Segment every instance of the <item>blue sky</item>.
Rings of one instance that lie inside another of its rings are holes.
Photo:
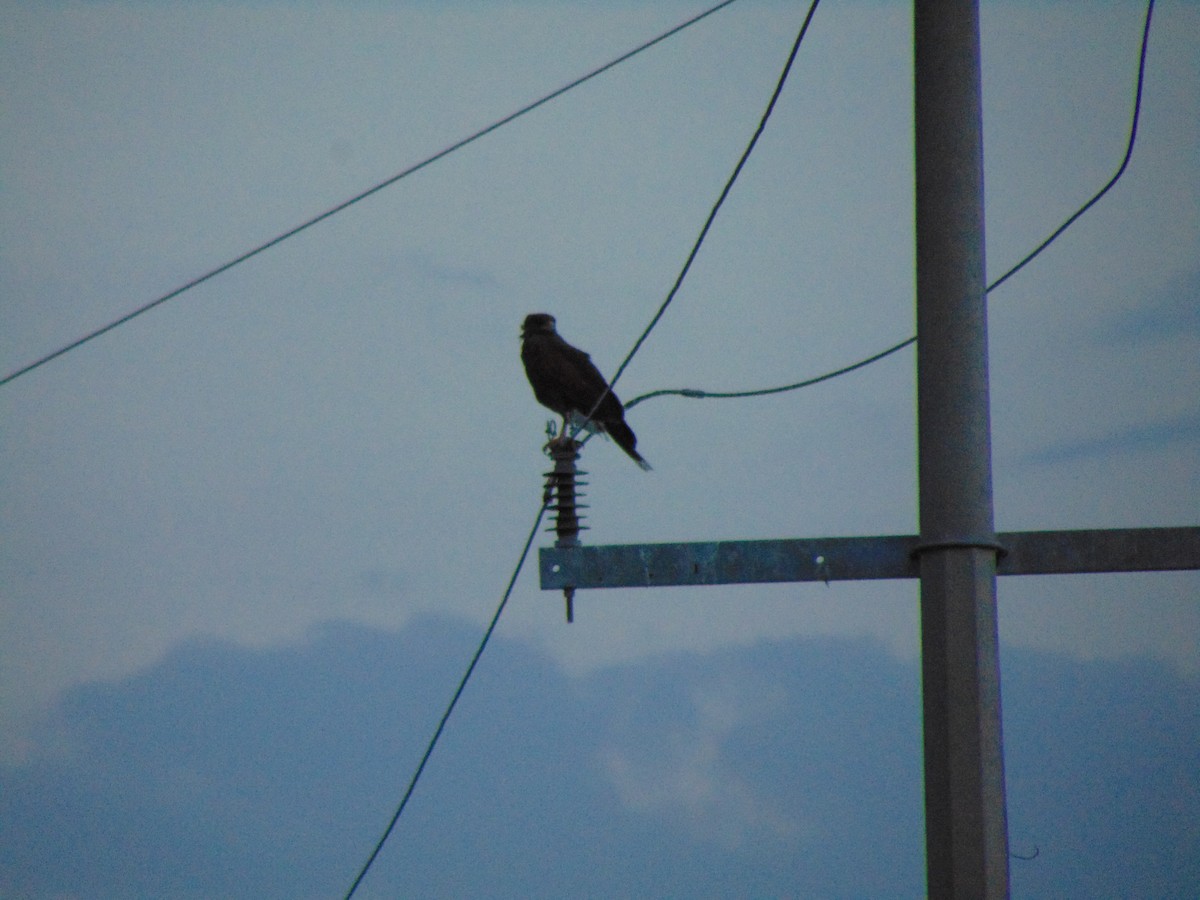
[[[70,868],[34,837],[54,828],[53,810],[19,807],[31,859],[44,862],[33,896],[123,883],[103,862],[111,791],[139,770],[129,748],[80,754],[144,725],[159,794],[120,793],[131,804],[255,848],[277,841],[271,792],[261,806],[210,782],[310,778],[336,804],[339,746],[312,744],[297,761],[288,729],[253,730],[260,756],[236,744],[279,693],[318,692],[304,721],[370,743],[379,707],[351,716],[354,678],[323,676],[333,657],[388,646],[373,676],[398,711],[388,734],[408,748],[423,742],[501,591],[541,497],[543,422],[516,357],[521,317],[543,310],[610,375],[662,300],[767,100],[805,11],[791,4],[747,0],[265,254],[2,389],[0,759],[15,796],[50,778],[85,842]],[[688,4],[5,3],[0,49],[0,366],[6,373],[401,170],[698,11]],[[1200,7],[1164,1],[1155,9],[1138,146],[1122,182],[1049,250],[992,295],[989,310],[997,528],[1007,530],[1196,524],[1200,510],[1200,264]],[[445,835],[483,815],[459,789],[523,745],[521,785],[557,778],[553,815],[579,829],[582,809],[622,823],[610,846],[623,860],[651,834],[678,871],[703,860],[715,885],[767,863],[712,846],[670,807],[672,782],[636,751],[662,744],[666,768],[706,720],[713,766],[731,761],[739,729],[687,692],[706,666],[745,673],[733,697],[760,693],[759,664],[780,682],[755,728],[829,686],[801,662],[767,664],[771,646],[818,652],[834,670],[856,663],[875,683],[913,687],[917,652],[916,585],[894,583],[581,593],[574,626],[525,571],[469,701],[495,718],[462,727],[396,838],[399,855],[423,830]],[[800,381],[877,352],[913,333],[910,19],[903,3],[829,3],[820,8],[774,116],[673,306],[621,380],[623,398],[670,386],[734,391]],[[910,533],[917,529],[912,351],[808,391],[747,401],[651,400],[630,412],[649,475],[601,440],[587,446],[591,543]],[[1125,151],[1143,5],[996,3],[982,8],[988,267],[994,278],[1036,244],[1110,178]],[[1120,722],[1162,694],[1153,741],[1200,744],[1194,700],[1200,668],[1200,577],[1195,573],[1002,579],[999,592],[1006,717],[1047,760],[1048,725],[1008,682],[1026,676]],[[1195,779],[1176,782],[1180,814],[1123,835],[1112,783],[1084,776],[1098,763],[1138,775],[1128,797],[1166,797],[1158,769],[1096,754],[1097,721],[1080,710],[1054,750],[1059,778],[1077,782],[1083,815],[1066,823],[1034,814],[1021,745],[1007,728],[1014,849],[1036,842],[1044,856],[1013,873],[1015,894],[1042,894],[1032,873],[1103,871],[1090,822],[1118,859],[1160,852],[1176,885],[1196,836],[1172,824],[1200,819]],[[847,826],[844,858],[787,829],[813,776],[801,772],[776,807],[755,812],[787,747],[764,738],[759,760],[713,808],[788,833],[781,854],[816,846],[827,894],[871,894],[862,858],[881,836]],[[341,784],[352,797],[378,793],[373,813],[342,818],[310,880],[324,896],[366,850],[412,763],[399,748]],[[645,678],[679,700],[643,718],[592,698],[586,778],[572,787],[550,748],[571,730],[577,691],[635,691],[628,678]],[[193,703],[209,676],[227,686],[200,736],[159,715],[162,703]],[[867,792],[852,784],[821,797],[822,811],[857,823]],[[119,833],[159,867],[176,854],[135,823]],[[886,717],[871,746],[909,746],[920,723]],[[443,656],[425,664],[412,628],[442,621]],[[417,852],[430,893],[455,894],[430,852]],[[907,774],[883,799],[889,821],[906,822]],[[220,877],[199,844],[183,887]],[[834,711],[858,722],[878,698],[855,694]],[[651,885],[635,860],[612,884]],[[823,733],[851,726],[824,709]],[[386,850],[381,885],[401,877]],[[523,736],[499,721],[538,723]],[[1052,855],[1051,834],[1076,834]],[[27,878],[10,856],[4,879]],[[813,766],[833,750],[811,744]]]

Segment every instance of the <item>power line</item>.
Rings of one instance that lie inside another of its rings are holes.
[[[755,147],[773,111],[789,75],[791,68],[820,1],[813,0],[795,40],[768,104],[747,146],[713,206],[676,279],[666,297],[651,320],[617,369],[608,386],[588,413],[588,420],[612,391],[618,380],[676,296],[698,253],[719,211]],[[572,440],[586,424],[586,420],[575,425],[571,435]]]
[[[383,847],[405,809],[432,753],[453,711],[489,641],[507,604],[549,504],[544,502],[529,532],[500,602],[471,660],[437,726],[397,808],[368,858],[361,868],[345,896],[345,900],[349,900],[353,896]]]
[[[528,555],[531,545],[550,502],[548,497],[543,503],[527,538],[499,605],[480,643],[454,693],[416,769],[398,806],[379,840],[345,896],[345,900],[352,898],[401,816],[432,753],[506,606],[518,576]],[[612,380],[614,384],[675,297],[719,210],[759,139],[779,97],[819,1],[813,0],[766,109],[752,137],[707,218],[673,286],[651,321],[628,354]]]
[[[724,0],[717,4],[502,118],[381,182],[195,278],[159,297],[12,372],[0,379],[1,386],[115,329],[298,234],[470,144],[673,36],[737,1]]]
[[[1117,170],[1104,186],[1031,251],[985,289],[988,294],[1009,279],[1040,254],[1103,197],[1125,173],[1135,147],[1143,93],[1145,69],[1154,0],[1148,0],[1141,42],[1131,125],[1125,153]],[[679,396],[695,399],[719,398],[723,399],[756,397],[802,389],[852,372],[877,362],[917,341],[915,334],[885,350],[857,362],[827,373],[796,383],[763,389],[728,392],[709,391],[689,388],[656,390],[636,397],[624,406],[628,409],[644,401],[662,396]]]
[[[1129,136],[1124,157],[1115,173],[1101,189],[1043,241],[1021,260],[987,288],[989,292],[997,287],[1035,258],[1106,194],[1123,175],[1131,159],[1136,139],[1141,107],[1145,67],[1154,0],[1148,0],[1139,55],[1138,73],[1136,83],[1135,99]]]
[[[915,343],[917,338],[913,336],[877,354],[842,368],[793,384],[762,389],[732,392],[713,392],[695,389],[666,389],[654,391],[638,396],[624,406],[627,410],[641,402],[660,396],[675,395],[698,399],[711,398],[745,398],[786,392],[811,386],[838,377],[869,365]]]

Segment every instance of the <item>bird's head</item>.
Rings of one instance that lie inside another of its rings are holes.
[[[521,338],[524,339],[535,334],[556,334],[556,320],[554,316],[544,313],[534,313],[526,316],[522,328]]]

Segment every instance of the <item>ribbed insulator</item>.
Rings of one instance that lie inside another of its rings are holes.
[[[584,495],[581,488],[588,483],[578,477],[588,473],[577,470],[576,463],[582,443],[572,440],[552,440],[547,446],[547,452],[554,461],[554,469],[546,474],[543,502],[553,514],[554,524],[546,530],[556,533],[556,547],[579,546],[578,533],[588,527],[581,524],[582,515],[579,511],[588,507],[579,501]],[[574,622],[574,587],[566,587],[563,592],[566,604],[566,618],[568,623]]]
[[[553,515],[553,525],[546,530],[556,533],[556,547],[579,545],[578,535],[581,530],[587,530],[587,526],[580,524],[584,516],[580,511],[589,507],[580,501],[585,496],[581,488],[588,483],[579,478],[587,472],[577,470],[576,465],[581,444],[575,441],[553,441],[548,446],[548,451],[554,462],[553,471],[545,473],[544,501]]]

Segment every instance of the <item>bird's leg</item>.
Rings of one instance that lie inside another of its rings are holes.
[[[564,415],[562,428],[557,435],[552,435],[547,446],[561,445],[569,439],[569,429],[568,431],[569,422],[568,417]]]
[[[556,420],[547,420],[545,432],[548,438],[547,442],[542,449],[549,454],[557,447],[561,446],[567,439],[568,435],[566,418],[564,418],[562,430],[559,431]]]

